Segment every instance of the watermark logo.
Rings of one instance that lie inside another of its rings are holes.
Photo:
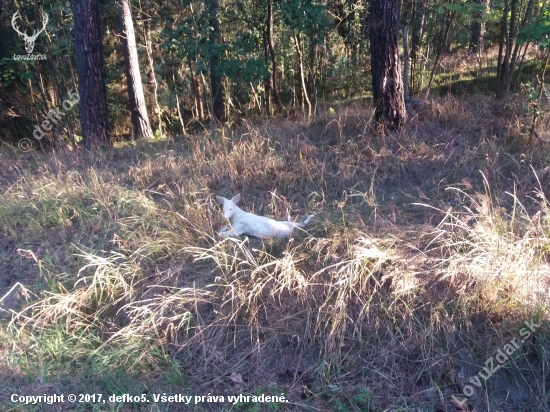
[[[498,349],[495,356],[488,359],[485,363],[485,367],[475,376],[470,377],[469,381],[472,385],[468,385],[464,386],[463,391],[465,398],[460,399],[453,395],[451,402],[462,409],[468,398],[472,396],[475,392],[473,385],[479,388],[481,388],[484,381],[486,381],[496,373],[500,369],[503,364],[507,362],[512,354],[521,347],[536,329],[539,325],[535,325],[532,319],[530,322],[524,321],[526,328],[522,328],[519,332],[523,339],[514,338],[501,349]]]
[[[45,119],[39,124],[35,126],[33,133],[34,138],[37,140],[41,140],[45,134],[44,130],[49,131],[56,126],[62,127],[63,119],[67,114],[80,100],[78,93],[74,91],[70,91],[68,94],[69,98],[63,101],[61,105],[63,109],[62,111],[59,107],[49,111],[46,115],[47,119]],[[32,147],[32,142],[29,138],[24,138],[19,141],[18,146],[20,150],[24,152],[29,151]]]
[[[41,55],[36,55],[30,54],[34,51],[35,42],[39,34],[40,34],[44,31],[49,20],[48,14],[44,13],[42,15],[42,19],[43,27],[39,30],[34,30],[32,35],[30,36],[26,33],[26,29],[24,32],[20,31],[19,27],[17,24],[17,20],[21,18],[19,11],[16,11],[12,18],[12,26],[15,31],[24,39],[25,44],[25,48],[28,54],[27,56],[21,55],[14,55],[14,60],[45,60],[45,56]]]

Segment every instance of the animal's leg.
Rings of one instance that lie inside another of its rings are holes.
[[[227,225],[223,227],[219,233],[218,236],[223,237],[238,237],[239,235],[235,230],[230,227],[230,225]]]
[[[295,226],[301,228],[305,227],[309,222],[315,215],[311,214],[313,215],[309,215],[303,222],[299,223],[295,223]]]

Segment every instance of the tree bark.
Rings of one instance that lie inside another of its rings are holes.
[[[156,78],[154,66],[153,51],[152,45],[151,26],[151,20],[152,18],[150,8],[147,0],[145,3],[145,12],[147,15],[145,19],[145,37],[149,68],[148,75],[148,82],[150,89],[154,95],[155,105],[157,110],[158,120],[158,129],[160,134],[163,134],[162,128],[162,124],[161,109],[158,100],[158,84]]]
[[[313,102],[316,98],[316,92],[315,88],[316,82],[315,70],[316,54],[315,42],[314,41],[315,34],[313,30],[310,30],[309,35],[309,49],[308,68],[307,83],[310,97]]]
[[[276,57],[274,45],[273,30],[274,19],[273,14],[273,9],[272,0],[267,0],[267,23],[266,27],[267,35],[267,40],[272,67],[271,75],[272,79],[271,83],[273,96],[278,111],[281,112],[283,108],[278,89],[278,74],[276,61]]]
[[[210,0],[210,17],[209,21],[210,29],[209,39],[211,51],[210,68],[210,77],[212,100],[212,115],[214,119],[218,124],[222,124],[224,121],[224,113],[223,90],[222,78],[219,72],[220,71],[219,66],[220,60],[219,55],[220,33],[220,28],[218,18],[218,14],[219,4],[218,0]]]
[[[305,100],[308,107],[308,118],[310,118],[312,114],[312,107],[311,102],[308,96],[305,77],[303,59],[303,52],[301,44],[300,39],[301,34],[293,34],[294,41],[298,56],[300,78],[302,94],[303,99],[302,100],[302,106]]]
[[[269,74],[264,80],[265,102],[265,107],[267,115],[272,116],[271,103],[271,93],[273,77],[270,72]],[[270,61],[269,52],[268,48],[267,31],[267,21],[263,31],[263,35],[264,57],[266,65],[269,69]],[[267,17],[267,2],[264,2],[264,13]]]
[[[422,42],[422,40],[424,29],[426,9],[426,0],[420,0],[414,3],[414,9],[413,26],[411,42],[411,58],[414,66],[417,59],[417,54],[419,53]]]
[[[507,27],[508,25],[507,20],[509,9],[509,4],[508,0],[504,0],[504,9],[501,20],[500,25],[499,48],[497,60],[497,96],[498,98],[502,97],[502,88],[503,64],[504,49],[506,38]]]
[[[526,26],[530,19],[533,7],[534,0],[529,0],[522,22],[520,26],[520,30]],[[514,72],[515,66],[517,62],[521,45],[516,42],[512,56],[510,66],[510,78]],[[509,83],[508,88],[514,87],[517,82],[517,78],[513,85],[510,79]],[[528,41],[526,46],[527,48]],[[516,77],[519,78],[519,75]],[[518,70],[519,73],[519,67]]]
[[[505,0],[505,7],[501,24],[501,31],[499,45],[499,54],[497,64],[497,76],[498,84],[497,97],[502,98],[506,96],[510,90],[511,78],[511,72],[516,62],[511,63],[512,51],[512,46],[516,39],[517,31],[517,8],[518,0],[511,0],[510,4],[507,0]],[[508,12],[510,12],[510,23],[508,28]]]
[[[452,22],[451,20],[455,12],[448,11],[446,8],[445,10],[442,17],[442,27],[450,27]],[[446,42],[443,44],[443,48],[442,52],[445,54],[450,54],[451,52],[451,46],[450,42]],[[445,0],[445,3],[450,4],[454,4],[456,0]]]
[[[183,118],[180,107],[180,103],[177,90],[175,77],[174,70],[172,70],[172,78],[174,89],[175,96],[176,100],[176,107],[182,133],[183,136],[187,135],[186,134],[185,126]]]
[[[81,117],[81,126],[84,145],[89,150],[96,147],[111,148],[112,144],[109,134],[108,116],[104,70],[104,61],[100,28],[100,16],[98,0],[73,0],[75,43],[75,49]]]
[[[188,57],[187,62],[189,69],[191,80],[191,88],[195,102],[196,112],[197,116],[201,122],[204,120],[204,110],[203,97],[201,91],[201,86],[198,77],[195,72],[194,66],[192,62],[190,57]]]
[[[511,60],[512,54],[512,46],[516,39],[517,31],[517,6],[518,0],[511,0],[511,8],[510,29],[508,33],[506,44],[506,48],[505,63],[503,67],[504,73],[504,96],[510,91],[511,75],[513,65]]]
[[[131,4],[130,0],[118,0],[120,8],[120,14],[122,33],[122,42],[129,99],[130,108],[135,139],[148,139],[152,137],[152,132],[147,112],[140,73],[135,34],[131,11]]]
[[[398,42],[398,27],[397,4],[396,0],[371,0],[369,8],[370,22],[371,66],[373,95],[375,107],[375,120],[381,122],[389,130],[395,130],[404,125],[407,118],[403,93],[403,86],[400,69]]]
[[[443,31],[444,29],[442,42],[438,51],[436,57],[430,76],[429,83],[428,82],[426,97],[429,93],[434,77],[435,71],[438,66],[440,58],[444,50],[445,50],[451,25],[452,25],[453,20],[456,15],[456,11],[452,11],[448,19],[444,19],[447,21],[447,26],[442,29]]]
[[[481,52],[483,44],[483,40],[485,29],[485,23],[479,20],[483,18],[483,11],[477,11],[473,13],[474,21],[472,25],[472,35],[470,40],[469,51],[470,54],[476,54]],[[478,0],[475,2],[481,5],[488,6],[488,0]]]
[[[404,60],[403,85],[404,89],[404,98],[407,102],[409,98],[409,66],[410,68],[409,57],[408,36],[409,28],[408,24],[403,27],[403,38]]]

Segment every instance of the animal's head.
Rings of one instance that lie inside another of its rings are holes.
[[[224,216],[222,216],[226,219],[231,219],[231,218],[236,212],[240,210],[237,205],[241,198],[240,194],[236,194],[232,199],[227,199],[220,196],[216,196],[216,200],[221,204],[223,205]]]

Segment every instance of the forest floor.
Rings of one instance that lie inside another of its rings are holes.
[[[67,151],[49,154],[4,152],[0,156],[0,407],[1,411],[63,410],[362,411],[549,411],[550,375],[550,158],[548,125],[542,124],[530,142],[522,96],[502,102],[479,95],[462,99],[450,96],[429,98],[417,112],[411,113],[406,130],[385,136],[372,123],[372,106],[360,101],[322,109],[316,120],[269,118],[238,122],[213,139],[206,134],[118,145],[110,152],[89,155]],[[288,214],[299,221],[312,212],[316,217],[304,231],[296,231],[290,240],[220,239],[215,235],[225,223],[214,195],[229,197],[239,192],[242,209],[286,221]],[[19,396],[65,394],[65,403],[24,405]],[[114,402],[110,395],[135,395],[131,402]],[[70,403],[67,394],[90,394]],[[274,398],[228,398],[239,394]],[[183,396],[172,400],[157,397],[164,394]]]

